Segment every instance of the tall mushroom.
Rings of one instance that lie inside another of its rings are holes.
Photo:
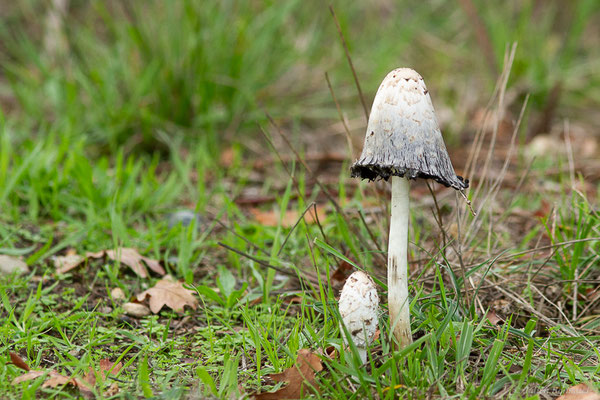
[[[409,68],[399,68],[388,73],[378,90],[373,103],[370,115],[362,155],[351,167],[351,176],[371,180],[392,178],[391,217],[388,250],[388,304],[390,320],[390,326],[401,347],[405,347],[412,342],[408,294],[408,236],[409,214],[409,180],[419,178],[432,179],[446,186],[462,191],[468,187],[468,180],[456,175],[447,152],[437,121],[431,99],[422,77],[415,71]]]

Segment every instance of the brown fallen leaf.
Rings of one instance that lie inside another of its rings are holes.
[[[81,264],[85,259],[84,257],[77,254],[71,254],[63,256],[55,256],[53,262],[56,269],[57,273],[62,274],[67,272],[73,269]]]
[[[499,317],[495,311],[493,310],[489,310],[486,314],[486,316],[491,325],[497,325],[504,321],[503,320],[503,319]]]
[[[585,383],[582,383],[575,386],[569,388],[564,395],[560,396],[557,400],[600,400],[600,395],[589,385]]]
[[[153,271],[160,275],[166,275],[165,271],[158,261],[141,255],[135,248],[119,248],[115,250],[103,250],[96,252],[88,252],[85,257],[75,254],[68,254],[64,256],[57,256],[54,260],[54,264],[57,269],[57,273],[65,273],[80,265],[87,259],[92,258],[97,259],[105,256],[112,260],[121,262],[121,263],[130,267],[136,274],[142,278],[146,278],[148,275],[146,265]]]
[[[183,312],[184,306],[188,306],[196,310],[198,303],[193,291],[185,288],[181,282],[172,280],[169,276],[158,281],[155,286],[137,295],[137,300],[141,302],[149,296],[149,306],[151,311],[156,315],[165,305],[177,312]]]
[[[278,210],[263,211],[255,208],[251,208],[250,211],[256,221],[262,225],[274,227],[278,226],[280,215]],[[300,218],[301,212],[294,210],[286,210],[283,216],[281,216],[281,225],[285,228],[292,228]],[[311,208],[304,216],[305,221],[310,224],[316,223],[316,219],[314,213],[314,208]],[[327,214],[325,208],[317,205],[317,216],[319,221],[323,221]]]
[[[25,370],[26,371],[30,371],[30,368],[22,358],[17,354],[13,352],[9,352],[10,357],[11,359],[11,363],[17,367]]]
[[[227,168],[231,167],[235,159],[235,149],[232,147],[228,147],[221,152],[219,160],[219,163],[222,167]]]
[[[350,274],[351,274],[354,268],[351,264],[343,260],[339,265],[337,269],[331,275],[330,280],[332,284],[335,288],[341,289],[341,288]]]
[[[139,253],[135,248],[121,248],[116,250],[106,250],[106,256],[115,261],[119,260],[122,263],[128,266],[137,274],[144,279],[148,276],[147,270],[144,263],[153,271],[161,275],[167,274],[158,261],[141,255]]]
[[[91,367],[83,380],[76,377],[67,377],[53,370],[42,371],[40,370],[32,370],[22,358],[15,353],[10,352],[11,362],[16,366],[27,371],[26,373],[13,379],[12,384],[16,385],[22,382],[26,382],[44,376],[47,378],[42,385],[43,388],[50,387],[55,387],[65,385],[70,385],[78,389],[83,397],[90,398],[94,397],[93,389],[96,382],[96,377]],[[122,363],[113,364],[109,359],[104,359],[99,362],[100,373],[106,378],[109,372],[115,375],[122,367]],[[111,386],[110,390],[114,391],[116,389]]]
[[[13,379],[12,384],[14,385],[38,378],[38,377],[46,375],[47,378],[42,387],[54,387],[70,383],[76,386],[78,385],[77,381],[60,374],[52,370],[48,371],[32,370],[22,358],[15,353],[10,352],[11,362],[16,366],[27,371],[26,373]]]
[[[71,378],[63,375],[53,370],[46,371],[34,370],[30,370],[24,374],[13,379],[12,384],[16,385],[20,383],[32,380],[42,376],[46,376],[46,379],[42,385],[43,388],[50,387],[54,388],[58,386],[69,384],[80,389],[83,393],[89,391],[85,384],[80,380],[76,378]]]
[[[99,372],[102,376],[105,381],[109,374],[117,375],[122,367],[122,362],[115,364],[108,359],[103,359],[99,361]],[[91,367],[90,367],[86,375],[84,376],[83,381],[92,387],[96,384],[96,375]]]
[[[260,400],[302,399],[315,385],[315,374],[323,369],[322,363],[320,357],[308,349],[301,349],[298,354],[296,365],[285,370],[281,373],[268,375],[268,377],[277,382],[287,382],[287,385],[274,392],[269,392],[254,394],[254,399]]]

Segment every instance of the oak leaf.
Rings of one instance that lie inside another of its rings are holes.
[[[198,305],[198,301],[194,295],[194,291],[185,288],[181,282],[172,280],[169,276],[158,281],[155,286],[137,295],[137,300],[142,302],[149,296],[149,306],[151,311],[156,315],[165,305],[177,312],[183,312],[184,307],[188,306],[195,310]]]
[[[287,385],[274,392],[268,392],[255,394],[254,399],[259,400],[303,399],[311,389],[315,387],[315,374],[323,369],[322,363],[320,357],[308,349],[301,349],[298,354],[295,365],[285,370],[281,373],[268,375],[268,377],[277,382],[287,382]]]

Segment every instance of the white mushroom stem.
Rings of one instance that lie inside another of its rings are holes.
[[[412,343],[412,337],[410,323],[410,313],[408,295],[408,237],[409,215],[409,182],[407,178],[392,176],[391,214],[388,253],[388,301],[390,325],[401,349]]]

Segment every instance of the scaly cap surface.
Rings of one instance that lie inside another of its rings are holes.
[[[378,316],[379,298],[377,293],[376,286],[372,279],[365,273],[361,271],[356,271],[349,276],[341,292],[339,303],[339,310],[346,328],[351,335],[355,345],[360,348],[366,348],[368,343],[373,340],[378,326]],[[347,337],[343,335],[345,342]]]
[[[351,167],[351,176],[374,181],[377,177],[387,180],[391,175],[414,179],[419,178],[432,179],[446,186],[461,190],[468,188],[468,181],[456,175],[446,149],[429,94],[422,77],[415,71],[409,68],[399,68],[390,72],[382,82],[375,97],[370,114],[362,155]]]

